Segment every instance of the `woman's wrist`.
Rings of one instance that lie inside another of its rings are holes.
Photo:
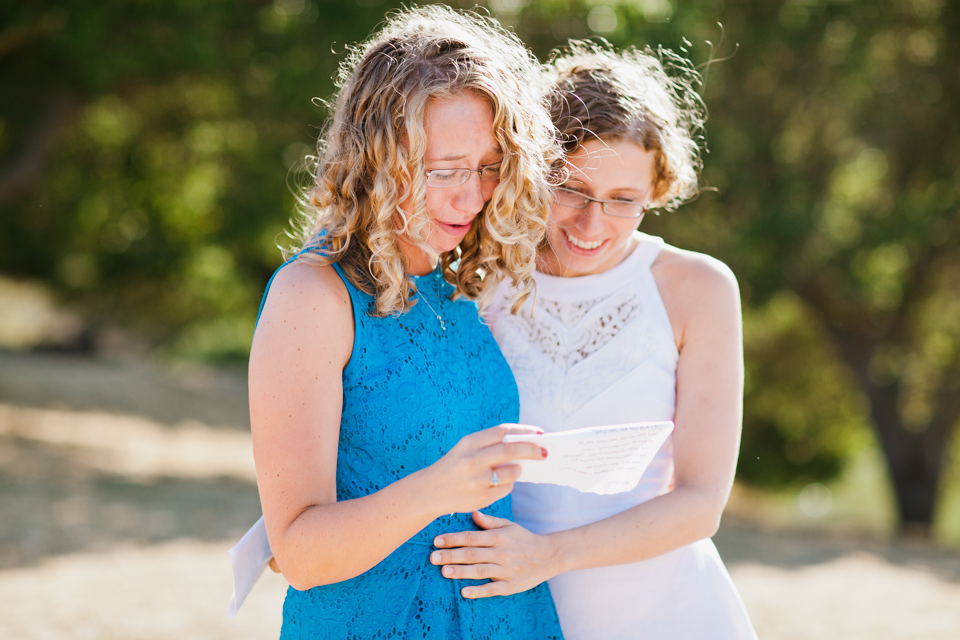
[[[548,560],[547,562],[551,569],[551,577],[570,570],[572,568],[572,559],[569,545],[567,543],[570,536],[567,531],[561,531],[553,533],[541,535],[540,538]]]
[[[403,488],[402,494],[405,498],[410,510],[417,518],[429,523],[441,516],[452,512],[438,494],[438,487],[442,487],[442,482],[438,479],[433,477],[432,466],[428,466],[412,473],[395,483]]]

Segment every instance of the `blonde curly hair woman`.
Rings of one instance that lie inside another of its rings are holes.
[[[432,638],[559,638],[559,625],[546,587],[497,601],[469,601],[429,563],[432,540],[439,532],[470,525],[469,512],[483,507],[504,518],[511,514],[508,496],[519,473],[516,459],[541,459],[546,452],[532,444],[500,444],[519,414],[515,380],[477,312],[504,278],[516,287],[518,304],[531,290],[536,247],[543,237],[549,205],[546,176],[554,145],[551,125],[535,91],[537,66],[520,43],[491,20],[437,6],[399,12],[343,65],[332,121],[321,144],[315,182],[302,203],[305,222],[300,246],[274,278],[263,303],[249,364],[251,422],[259,489],[270,546],[290,587],[285,602],[281,637]]]
[[[531,292],[537,245],[543,237],[549,187],[545,180],[548,165],[558,159],[552,128],[540,102],[533,61],[522,45],[492,22],[437,6],[395,16],[375,38],[356,50],[342,66],[332,122],[321,150],[315,184],[302,202],[301,243],[292,253],[315,249],[321,263],[338,263],[354,286],[375,297],[377,316],[407,311],[414,291],[408,276],[440,262],[444,278],[456,285],[455,295],[477,300],[482,309],[504,276],[520,284],[521,299]],[[429,105],[464,94],[472,95],[492,108],[496,161],[478,174],[487,202],[477,223],[449,234],[460,240],[454,247],[431,244],[429,235],[438,231],[428,214],[432,199],[458,192],[431,190],[428,180],[425,118]],[[448,23],[449,31],[436,30],[440,21]]]

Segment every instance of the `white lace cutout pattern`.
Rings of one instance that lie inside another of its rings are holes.
[[[581,322],[588,313],[603,302],[604,298],[598,298],[574,303],[568,302],[563,302],[538,298],[537,301],[537,306],[543,309],[553,317],[560,321],[563,326],[569,329]]]
[[[647,360],[657,348],[652,342],[650,321],[644,309],[642,287],[633,282],[602,299],[585,302],[546,301],[539,296],[534,315],[527,306],[516,315],[500,315],[493,331],[522,391],[521,398],[526,394],[546,410],[557,415],[570,416],[601,396]]]
[[[534,345],[558,367],[565,372],[595,354],[617,336],[619,332],[642,312],[638,294],[632,287],[609,298],[572,302],[537,299],[537,312],[533,318],[525,315],[517,325],[529,342]]]

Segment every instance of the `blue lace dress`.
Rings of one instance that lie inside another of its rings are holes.
[[[518,391],[513,376],[486,326],[481,323],[474,303],[465,300],[449,301],[453,288],[441,278],[439,270],[417,279],[420,302],[403,315],[380,318],[367,314],[374,299],[354,287],[334,264],[351,297],[355,326],[354,350],[343,374],[343,406],[337,460],[337,501],[366,496],[438,460],[466,434],[501,423],[517,422],[519,411]],[[562,638],[558,619],[546,584],[518,595],[469,600],[458,594],[461,587],[481,582],[442,578],[439,568],[429,562],[433,538],[440,533],[477,529],[468,514],[455,514],[437,519],[376,566],[354,579],[301,591],[289,587],[284,604],[281,639],[455,638],[484,640],[512,638],[535,639]],[[509,496],[484,510],[495,517],[511,518]]]

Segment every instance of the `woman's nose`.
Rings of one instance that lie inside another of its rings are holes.
[[[489,193],[485,193],[484,184],[477,174],[471,174],[470,178],[459,188],[456,200],[456,204],[457,208],[472,215],[478,214],[482,210],[485,203],[492,195],[492,189]]]
[[[604,227],[604,214],[601,203],[592,200],[584,210],[583,217],[579,225],[584,234],[589,237],[600,234]]]

